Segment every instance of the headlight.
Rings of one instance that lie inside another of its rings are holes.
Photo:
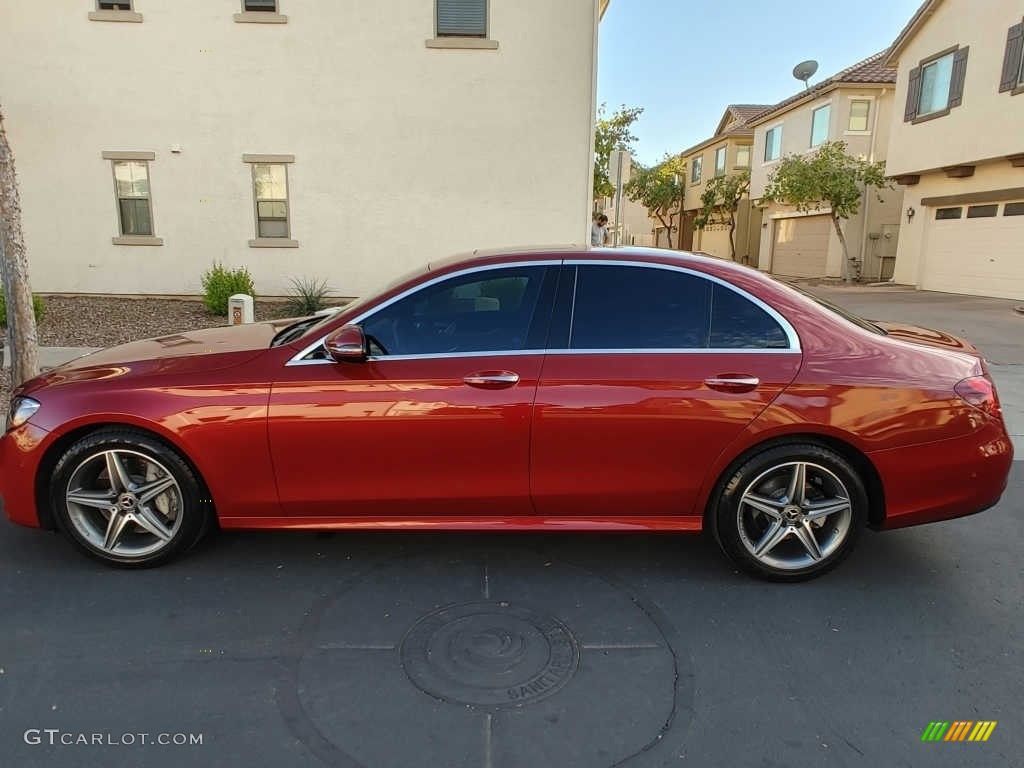
[[[9,428],[16,428],[22,425],[37,412],[41,404],[37,401],[28,397],[15,397],[11,404],[8,425]]]

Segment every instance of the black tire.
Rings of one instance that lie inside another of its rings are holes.
[[[721,479],[713,497],[709,515],[711,530],[723,551],[736,566],[751,575],[771,581],[796,582],[819,576],[834,568],[853,550],[868,520],[869,503],[865,485],[858,472],[846,459],[831,449],[811,443],[777,445],[755,454]],[[796,497],[801,503],[794,504],[787,494],[790,489],[798,486],[800,465],[804,467],[803,491]],[[837,510],[826,516],[827,509]],[[848,504],[842,509],[844,499]]]
[[[109,565],[123,567],[154,567],[170,561],[195,545],[212,524],[212,505],[200,479],[178,452],[161,441],[143,432],[124,428],[105,428],[89,434],[72,445],[60,458],[52,474],[50,499],[54,516],[59,528],[84,553]],[[170,487],[156,494],[162,483]],[[115,526],[110,519],[115,514],[119,516]],[[111,473],[119,478],[111,483]],[[87,503],[74,503],[74,497]],[[116,457],[111,465],[111,453]]]

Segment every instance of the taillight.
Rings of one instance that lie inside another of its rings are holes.
[[[985,376],[976,376],[961,380],[954,386],[954,390],[959,397],[969,404],[993,416],[1000,416],[1000,406],[997,394],[993,382]]]

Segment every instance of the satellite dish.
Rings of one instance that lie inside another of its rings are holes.
[[[795,78],[804,82],[805,88],[809,89],[808,80],[818,71],[818,62],[813,60],[809,60],[800,63],[794,67],[792,74]]]

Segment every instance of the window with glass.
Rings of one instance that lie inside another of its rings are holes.
[[[692,160],[691,173],[691,183],[695,184],[701,182],[702,170],[702,156],[698,156]]]
[[[977,205],[969,206],[967,210],[967,219],[978,218],[988,218],[997,216],[998,208],[999,208],[998,204],[989,204],[985,205]]]
[[[922,67],[920,105],[918,111],[918,115],[922,116],[945,110],[948,106],[953,70],[954,54],[950,53]]]
[[[602,265],[580,265],[578,269],[569,345],[573,349],[683,349],[706,348],[708,343],[711,282],[698,276],[676,271],[638,266]]]
[[[781,155],[782,126],[776,126],[767,132],[764,158],[766,162],[777,160]]]
[[[744,145],[737,148],[737,152],[736,167],[749,168],[751,163],[751,147],[748,145]]]
[[[1003,215],[1006,216],[1024,216],[1024,202],[1017,202],[1005,204]]]
[[[936,209],[935,220],[949,220],[962,218],[962,214],[963,212],[962,207],[949,207],[945,208],[940,208]]]
[[[553,287],[557,267],[519,266],[470,273],[429,285],[373,314],[361,323],[372,353],[378,355],[418,355],[513,351],[543,348],[550,315],[550,301],[544,300],[548,312],[537,312],[546,278],[548,286]]]
[[[869,117],[871,102],[868,100],[853,100],[851,103],[850,117],[848,126],[848,130],[858,132],[864,132],[868,130],[869,122]]]
[[[718,177],[725,175],[726,169],[727,147],[721,147],[716,150],[715,157],[715,176]]]
[[[132,0],[98,0],[97,5],[98,10],[114,10],[129,11],[133,10],[132,5],[133,4]]]
[[[256,211],[257,238],[290,238],[287,173],[287,165],[282,163],[252,163]]]
[[[277,0],[243,0],[243,10],[247,12],[260,12],[277,13]]]
[[[788,348],[790,343],[780,323],[762,308],[739,293],[715,282],[712,293],[711,326],[709,345],[712,349],[749,348],[754,349]]]
[[[812,129],[811,133],[810,146],[814,147],[818,146],[827,140],[829,133],[830,114],[831,110],[830,104],[814,110],[812,114]]]
[[[450,36],[487,38],[487,6],[488,0],[436,0],[436,33],[438,37]]]
[[[153,236],[153,228],[148,163],[144,161],[125,161],[113,161],[113,167],[119,216],[120,235],[125,236]]]

